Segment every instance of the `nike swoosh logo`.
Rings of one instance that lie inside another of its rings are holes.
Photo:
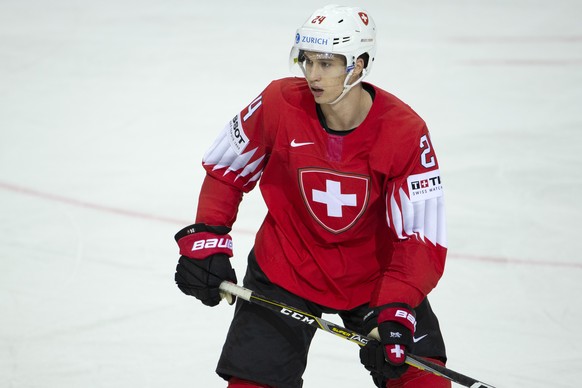
[[[429,334],[426,334],[422,336],[417,338],[415,337],[413,337],[413,342],[416,343],[420,341],[428,335]]]
[[[311,145],[315,143],[313,142],[296,142],[295,139],[293,139],[290,144],[293,147],[298,147],[307,145]]]

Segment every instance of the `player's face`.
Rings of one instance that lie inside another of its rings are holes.
[[[347,75],[345,57],[331,54],[326,54],[311,52],[305,52],[305,58],[303,65],[305,76],[314,97],[317,103],[322,104],[333,102],[342,92],[344,87],[344,82]]]

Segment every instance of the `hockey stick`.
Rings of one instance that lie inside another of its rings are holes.
[[[348,329],[308,313],[276,301],[268,299],[246,288],[242,287],[230,282],[225,281],[220,284],[221,294],[227,293],[253,304],[259,305],[311,326],[325,331],[357,344],[364,347],[372,338],[352,331]],[[429,361],[419,356],[409,354],[406,358],[406,363],[419,369],[424,370],[466,387],[473,388],[496,388],[492,386]]]

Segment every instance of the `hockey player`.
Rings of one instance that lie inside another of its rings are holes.
[[[338,313],[346,327],[366,334],[376,330],[381,341],[372,341],[360,350],[360,359],[378,387],[450,387],[449,381],[403,363],[408,352],[427,357],[443,366],[447,358],[438,322],[426,297],[442,276],[446,253],[445,214],[438,162],[424,121],[408,106],[388,92],[363,81],[374,65],[376,46],[376,26],[367,12],[357,7],[328,6],[318,10],[297,30],[290,56],[291,64],[305,77],[280,79],[272,82],[225,126],[202,160],[207,173],[201,189],[195,223],[175,235],[181,254],[174,278],[180,290],[201,300],[205,305],[214,306],[221,302],[218,286],[223,280],[238,282],[229,258],[233,255],[230,233],[242,196],[258,183],[268,210],[249,256],[244,285],[260,294],[319,316],[325,313]],[[301,388],[308,351],[315,329],[252,304],[239,300],[216,371],[233,388]]]

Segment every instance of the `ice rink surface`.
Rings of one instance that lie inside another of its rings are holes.
[[[199,160],[219,130],[240,109],[248,104],[273,79],[288,76],[287,59],[296,28],[323,2],[132,0],[1,0],[0,5],[0,388],[225,387],[213,371],[233,309],[224,303],[212,310],[181,294],[172,281],[178,252],[172,237],[177,230],[192,222],[203,173]],[[378,54],[369,81],[406,100],[427,122],[439,157],[446,190],[450,252],[445,274],[431,298],[445,335],[450,368],[500,387],[579,387],[582,380],[582,255],[578,244],[581,233],[582,145],[582,2],[577,0],[437,1],[362,1],[378,25]],[[357,358],[357,346],[324,333],[316,334],[303,387],[373,387]],[[265,210],[257,189],[244,199],[234,231],[236,269],[242,279],[247,254]]]

